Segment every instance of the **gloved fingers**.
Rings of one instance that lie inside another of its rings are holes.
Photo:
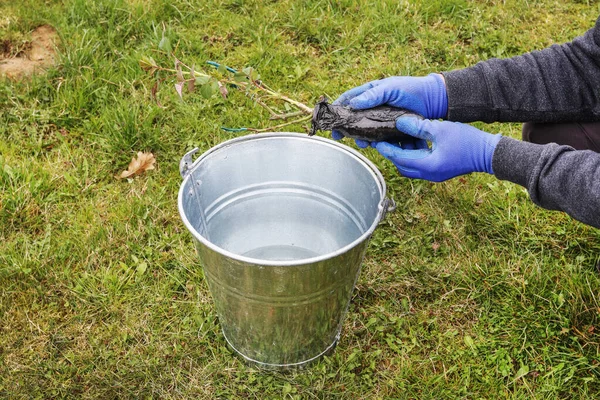
[[[398,166],[399,165],[410,168],[414,166],[413,160],[419,160],[424,158],[431,154],[430,149],[405,149],[394,144],[386,142],[378,142],[375,146],[376,150],[383,156],[391,161]]]
[[[358,109],[366,109],[376,107],[380,105],[387,104],[395,107],[407,109],[421,115],[424,115],[424,107],[423,102],[420,96],[413,94],[408,91],[388,85],[378,85],[351,99],[348,104],[351,108]]]
[[[331,133],[332,138],[335,140],[340,140],[345,137],[344,136],[344,135],[339,132],[335,130],[332,130]]]
[[[395,164],[396,167],[398,171],[402,176],[413,179],[422,179],[422,175],[421,175],[420,171],[408,168]]]
[[[433,123],[434,121],[412,117],[399,117],[396,121],[396,128],[401,132],[419,139],[433,141],[434,135],[434,129],[435,125]]]
[[[368,141],[360,140],[361,139],[356,139],[355,141],[357,146],[360,148],[366,148],[370,146],[372,144]],[[331,134],[331,135],[334,140],[340,140],[344,138],[345,136],[339,132],[332,129]]]
[[[375,147],[378,152],[383,156],[388,159],[391,159],[400,148],[399,144],[395,144],[387,142],[378,142]]]
[[[429,160],[425,158],[432,153],[428,150],[401,150],[400,152],[396,151],[395,155],[390,159],[402,176],[413,179],[426,179],[423,175],[427,172]]]
[[[360,148],[364,148],[363,149],[368,147],[372,144],[368,141],[360,140],[361,139],[356,139],[355,141],[357,146]]]
[[[362,85],[349,90],[345,92],[336,99],[332,104],[335,105],[348,105],[349,101],[355,97],[376,86],[379,85],[379,81],[375,80],[377,81],[372,81]]]
[[[391,88],[385,87],[388,85],[378,85],[364,91],[361,93],[356,93],[358,94],[348,101],[348,106],[354,109],[366,109],[373,108],[385,104],[390,100],[391,96],[389,92]]]

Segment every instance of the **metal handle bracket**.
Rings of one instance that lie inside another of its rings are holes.
[[[383,204],[383,208],[381,220],[385,218],[387,214],[396,210],[397,206],[394,200],[391,198],[386,197],[384,200]]]
[[[184,180],[189,173],[190,169],[191,170],[194,163],[193,158],[192,156],[199,151],[199,148],[195,148],[185,154],[180,161],[179,168],[181,176]]]

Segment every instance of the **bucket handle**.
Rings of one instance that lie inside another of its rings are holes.
[[[182,179],[185,179],[190,172],[192,170],[195,163],[193,160],[192,156],[199,151],[199,148],[195,148],[185,154],[180,161],[179,168]]]
[[[209,240],[210,240],[206,219],[202,205],[200,199],[200,194],[197,187],[201,185],[201,180],[196,180],[195,182],[191,182],[191,188],[188,195],[195,197],[196,199],[204,236]],[[186,179],[193,170],[195,166],[201,159],[197,159],[194,163],[192,156],[199,151],[199,148],[195,148],[185,154],[180,161],[180,165],[179,166],[182,179]]]

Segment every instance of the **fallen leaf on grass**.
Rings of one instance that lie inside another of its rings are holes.
[[[118,177],[119,179],[128,178],[142,173],[145,171],[155,169],[154,165],[156,161],[152,153],[137,152],[137,158],[134,157],[129,165],[127,170],[122,172]]]

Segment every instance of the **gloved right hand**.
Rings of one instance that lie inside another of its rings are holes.
[[[433,73],[423,77],[399,76],[373,81],[343,93],[333,104],[345,105],[355,109],[366,109],[385,104],[410,110],[428,119],[434,119],[445,118],[447,114],[447,95],[445,82],[442,75]],[[344,136],[334,130],[331,135],[336,141]],[[356,141],[359,147],[368,147],[368,142]]]
[[[485,172],[493,175],[492,160],[495,149],[502,136],[488,133],[466,124],[446,121],[428,120],[423,120],[412,117],[399,117],[396,122],[397,129],[415,138],[397,143],[380,142],[372,144],[381,154],[392,162],[403,176],[439,182],[458,176],[474,172]],[[431,149],[426,144],[426,140],[432,143]],[[422,141],[415,143],[416,138]]]

